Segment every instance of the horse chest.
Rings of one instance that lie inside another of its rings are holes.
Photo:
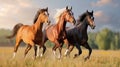
[[[73,35],[76,35],[74,37],[75,41],[81,44],[83,44],[87,42],[88,38],[89,37],[85,34],[87,33],[75,32],[77,33]]]
[[[37,44],[41,42],[42,40],[42,33],[41,32],[37,32],[39,33],[35,34],[34,42]]]
[[[83,36],[81,41],[79,42],[82,44],[86,43],[88,39],[88,37],[87,36]]]
[[[63,40],[65,37],[65,31],[60,31],[62,32],[59,32],[58,38],[59,40]]]

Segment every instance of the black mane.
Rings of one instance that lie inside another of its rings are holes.
[[[79,17],[78,21],[81,22],[82,22],[87,15],[86,11],[85,13],[84,13],[80,16]]]
[[[86,12],[79,16],[79,17],[76,24],[77,25],[83,21],[86,17],[86,16],[90,16],[93,17],[93,11],[91,12],[86,11]]]

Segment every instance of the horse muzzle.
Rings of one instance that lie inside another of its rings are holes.
[[[76,24],[76,20],[74,20],[73,23],[74,26]]]
[[[50,25],[51,21],[49,21],[48,20],[47,25]]]
[[[97,26],[93,25],[92,24],[91,29],[95,29],[95,27]]]

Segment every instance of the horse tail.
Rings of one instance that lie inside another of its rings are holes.
[[[21,23],[19,23],[15,25],[12,31],[13,31],[12,35],[6,37],[6,38],[10,39],[14,37],[17,33],[21,26],[23,26],[23,24]]]

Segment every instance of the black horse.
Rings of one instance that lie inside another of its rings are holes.
[[[82,46],[89,50],[89,54],[85,59],[85,60],[89,59],[89,58],[91,54],[92,50],[89,45],[87,41],[88,41],[88,36],[87,32],[88,24],[93,30],[95,27],[94,19],[93,14],[93,10],[92,12],[88,12],[88,10],[80,16],[79,15],[79,19],[78,19],[76,24],[75,27],[70,29],[71,28],[67,28],[66,33],[67,31],[67,37],[64,41],[64,43],[68,44],[67,45],[67,49],[65,53],[65,55],[69,55],[72,50],[73,50],[73,49],[75,45],[78,50],[78,54],[76,54],[75,53],[74,58],[78,56],[82,53],[82,51],[80,47],[81,46]]]

